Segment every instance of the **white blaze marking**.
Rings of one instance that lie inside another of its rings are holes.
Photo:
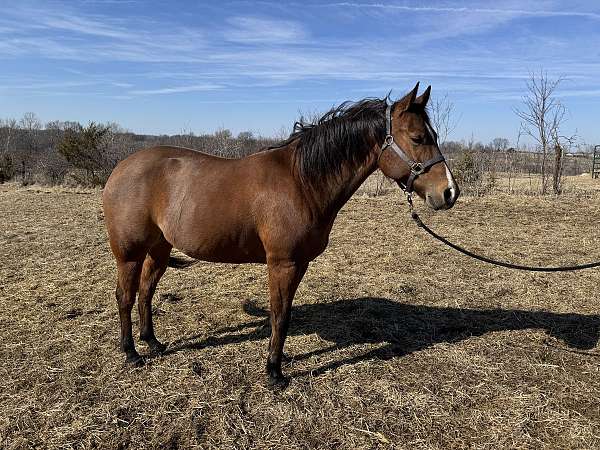
[[[446,163],[444,162],[446,174],[448,182],[448,186],[451,191],[452,195],[452,197],[455,197],[456,193],[456,185],[450,170]]]

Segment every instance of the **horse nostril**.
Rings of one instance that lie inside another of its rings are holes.
[[[450,188],[446,188],[443,193],[445,202],[448,206],[452,206],[456,198],[454,193],[454,189]]]

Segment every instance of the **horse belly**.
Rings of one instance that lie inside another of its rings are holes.
[[[204,261],[230,263],[264,263],[266,259],[264,247],[257,234],[250,227],[231,224],[224,224],[222,220],[209,221],[205,219],[181,228],[171,236],[164,235],[171,242],[174,247],[190,257]]]
[[[184,249],[179,249],[185,254],[193,258],[205,261],[228,263],[266,263],[266,257],[264,249],[260,242],[234,242],[227,239],[213,239],[203,241]]]

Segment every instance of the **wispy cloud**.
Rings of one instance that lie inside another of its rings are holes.
[[[371,3],[349,2],[339,2],[335,3],[323,3],[319,5],[320,7],[339,8],[379,9],[412,12],[416,12],[469,14],[474,13],[492,15],[503,15],[527,17],[573,17],[600,20],[600,14],[593,12],[554,10],[533,9],[493,8],[467,7],[427,6],[415,6],[399,5],[391,3]]]
[[[135,38],[135,34],[113,24],[74,15],[58,14],[54,15],[45,15],[35,20],[41,25],[50,29],[63,30],[73,32],[80,34],[118,39],[131,40]]]
[[[150,19],[137,18],[133,26],[131,19],[115,18],[100,14],[90,15],[72,11],[70,7],[66,5],[57,13],[54,8],[33,8],[16,6],[8,10],[0,23],[0,54],[23,55],[34,53],[46,58],[61,59],[69,59],[75,61],[87,61],[110,60],[114,61],[163,62],[185,61],[194,60],[194,53],[198,53],[205,47],[205,37],[202,30],[185,26],[164,26]]]
[[[158,95],[171,94],[192,92],[205,91],[212,91],[224,88],[222,85],[214,84],[196,84],[194,85],[182,86],[170,87],[155,89],[151,89],[133,90],[129,91],[129,94],[134,95]]]
[[[227,21],[230,26],[225,33],[225,39],[234,42],[246,44],[269,43],[277,44],[300,43],[308,37],[308,32],[300,23],[288,20],[279,20],[256,17],[239,16],[230,18]]]
[[[5,90],[42,90],[46,89],[67,88],[89,86],[99,84],[95,82],[81,81],[66,81],[64,82],[45,82],[18,84],[0,85],[0,89]]]
[[[560,90],[555,94],[559,97],[600,97],[600,89],[588,89],[582,88],[584,89],[575,90],[571,89],[567,90]]]

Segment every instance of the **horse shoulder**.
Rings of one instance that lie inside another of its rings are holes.
[[[303,201],[302,197],[292,190],[287,192],[279,192],[273,195],[266,201],[267,205],[261,208],[258,230],[267,255],[277,256],[278,259],[287,259],[309,261],[314,259],[324,251],[328,243],[332,222],[324,222],[313,215],[307,203]]]

